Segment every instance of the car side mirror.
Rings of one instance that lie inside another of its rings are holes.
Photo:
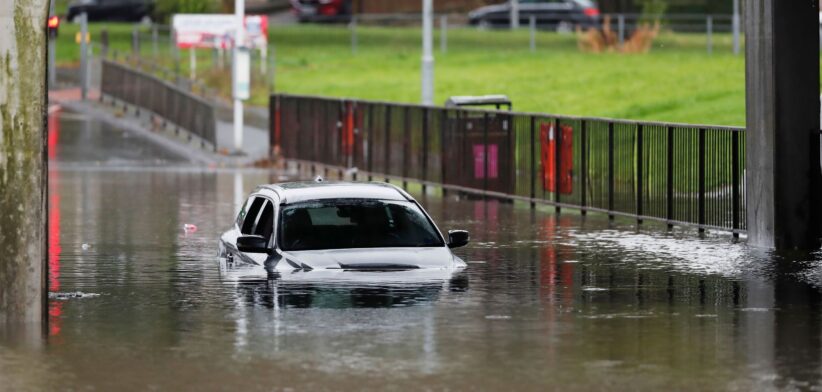
[[[464,230],[452,230],[448,232],[448,248],[457,248],[462,247],[468,244],[470,239],[469,232]]]
[[[237,238],[237,247],[239,251],[247,253],[263,253],[270,254],[272,250],[268,248],[268,240],[261,236],[257,235],[245,235]]]

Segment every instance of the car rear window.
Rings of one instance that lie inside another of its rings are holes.
[[[443,240],[430,221],[415,203],[403,201],[354,200],[330,200],[317,202],[300,203],[283,206],[280,215],[280,248],[287,251],[333,249],[395,247],[429,247],[444,246]]]

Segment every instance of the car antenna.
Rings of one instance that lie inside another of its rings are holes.
[[[322,176],[316,176],[314,180],[314,182],[319,183],[323,182],[325,181]]]

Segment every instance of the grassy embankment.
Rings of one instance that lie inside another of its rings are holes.
[[[616,53],[594,54],[579,53],[574,36],[539,33],[537,39],[538,51],[532,54],[528,48],[528,31],[481,31],[470,29],[449,30],[448,53],[439,53],[439,41],[436,47],[436,102],[443,102],[449,95],[506,94],[512,98],[516,110],[586,116],[729,125],[744,125],[744,58],[730,54],[730,35],[714,36],[714,55],[706,54],[704,35],[661,34],[650,53],[629,55]],[[338,26],[289,26],[272,28],[270,38],[277,51],[277,89],[284,92],[405,102],[418,102],[419,98],[420,35],[417,29],[405,28],[361,27],[358,32],[359,47],[356,55],[351,52],[349,30]],[[198,72],[212,85],[227,94],[230,80],[227,71],[209,71],[212,54],[205,49],[198,54]],[[96,40],[102,27],[108,28],[112,48],[129,51],[131,26],[119,24],[91,24],[92,39]],[[77,46],[73,41],[78,26],[66,23],[61,29],[58,59],[62,64],[78,61]],[[262,105],[267,101],[265,79],[256,76],[253,103]],[[161,42],[159,62],[169,67],[174,64],[165,43]],[[181,56],[181,70],[187,73],[188,57],[184,52]],[[151,45],[143,44],[143,54],[149,56],[152,52]]]

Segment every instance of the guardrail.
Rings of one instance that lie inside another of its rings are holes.
[[[604,213],[635,218],[640,223],[645,220],[729,231],[743,234],[747,228],[744,178],[745,144],[744,129],[720,126],[645,122],[486,110],[463,109],[276,94],[271,97],[271,143],[288,159],[313,162],[344,168],[356,168],[369,178],[409,180],[465,192]]]
[[[202,146],[216,151],[216,118],[214,106],[206,100],[195,95],[157,77],[126,65],[103,59],[102,64],[102,71],[101,94],[114,98],[149,111],[176,126],[200,138]]]

